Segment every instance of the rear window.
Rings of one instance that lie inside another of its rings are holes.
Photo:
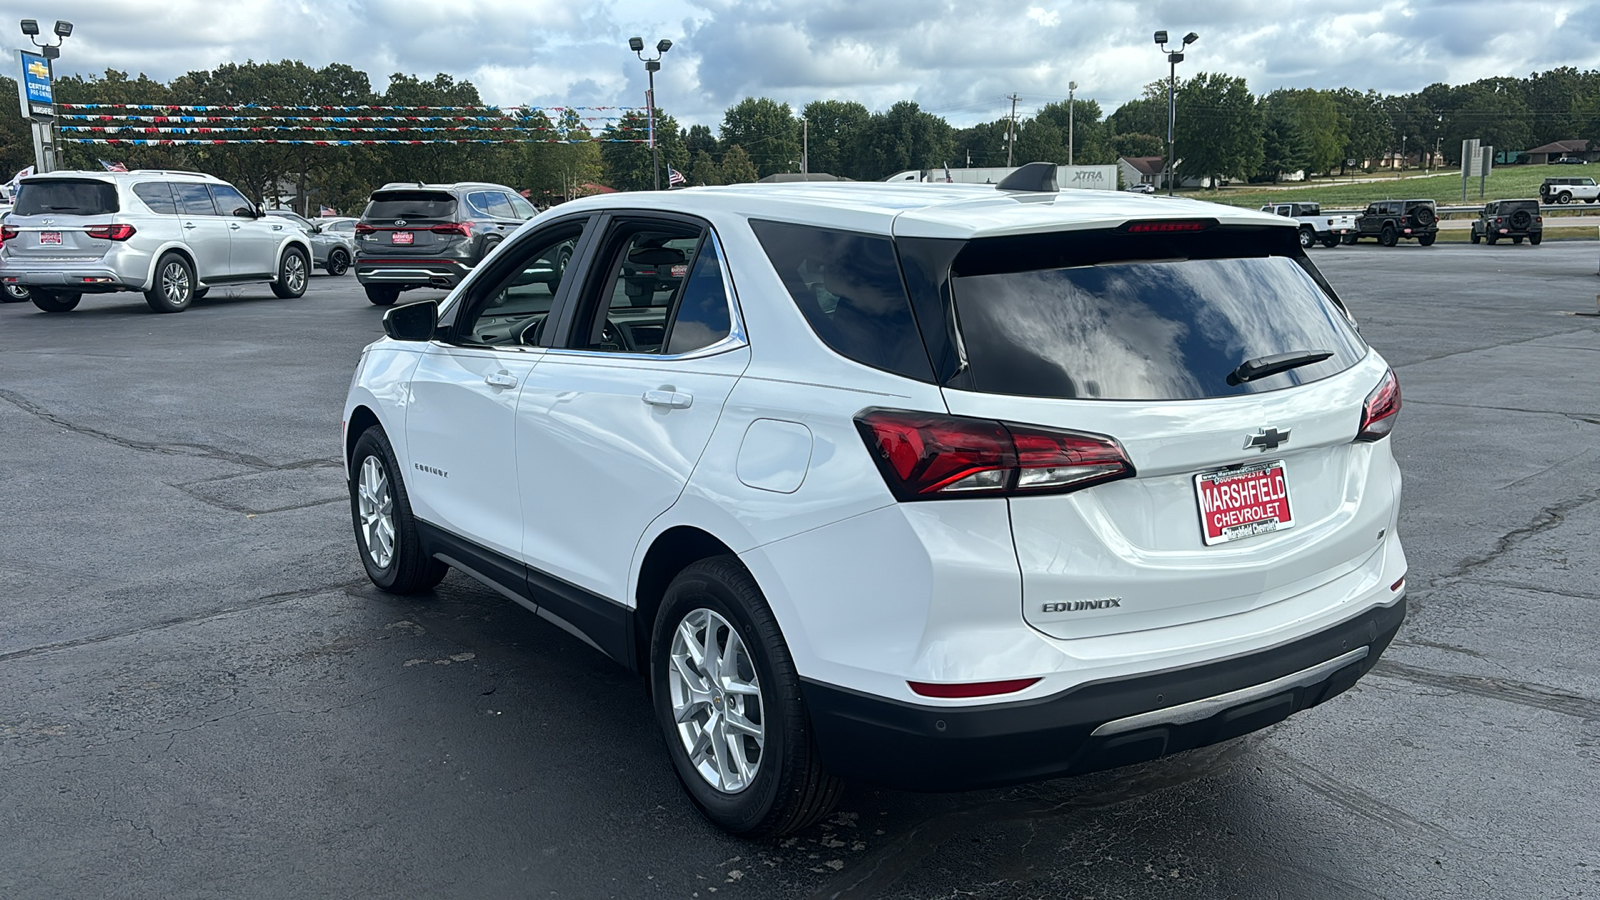
[[[61,215],[96,216],[119,212],[116,185],[102,181],[77,179],[34,179],[21,184],[13,212],[20,216],[56,214]]]
[[[365,219],[443,219],[452,217],[456,208],[456,200],[451,194],[434,191],[388,191],[373,194],[364,215]]]
[[[834,351],[854,361],[922,381],[932,381],[932,369],[902,283],[893,244],[889,237],[765,221],[751,220],[751,226],[788,291],[817,336]]]
[[[1094,264],[1006,271],[988,265],[963,276],[959,258],[949,280],[967,367],[964,380],[971,389],[996,394],[1096,400],[1190,400],[1261,392],[1316,381],[1348,368],[1365,356],[1365,346],[1342,310],[1297,259],[1271,255],[1245,257],[1112,259]],[[1284,372],[1244,381],[1233,376],[1243,363],[1280,353],[1330,353],[1326,359]]]

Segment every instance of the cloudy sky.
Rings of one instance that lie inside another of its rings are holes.
[[[1455,83],[1564,66],[1600,66],[1600,3],[1505,0],[1368,0],[1355,4],[1310,3],[1303,0],[958,0],[305,0],[5,0],[9,14],[75,22],[57,72],[91,73],[113,68],[163,79],[230,61],[298,59],[314,66],[341,61],[368,72],[379,91],[393,71],[426,76],[441,72],[474,82],[489,103],[546,105],[643,105],[645,74],[625,43],[630,35],[674,41],[657,79],[658,103],[684,123],[719,124],[723,109],[745,96],[771,96],[797,107],[814,99],[854,99],[876,110],[907,98],[961,126],[997,118],[1009,111],[1008,93],[1020,94],[1019,113],[1067,96],[1069,80],[1108,112],[1166,73],[1166,62],[1150,40],[1154,29],[1201,35],[1179,72],[1220,71],[1245,77],[1258,94],[1279,87],[1340,87],[1409,93],[1437,80]]]

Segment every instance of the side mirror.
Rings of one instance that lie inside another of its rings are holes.
[[[319,234],[323,232],[323,226],[316,224],[312,224],[309,230],[311,234]]]
[[[263,214],[248,207],[237,207],[232,212],[232,216],[240,218],[260,218]]]
[[[266,217],[266,213],[264,209],[260,204],[256,204],[253,209],[253,216],[257,219]]]
[[[434,301],[426,300],[390,308],[384,315],[382,320],[385,333],[395,341],[422,342],[430,340],[433,336],[437,326],[438,308]]]

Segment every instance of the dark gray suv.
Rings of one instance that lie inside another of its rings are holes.
[[[1542,242],[1542,218],[1539,201],[1535,199],[1515,199],[1489,202],[1471,226],[1471,243],[1477,244],[1486,239],[1489,244],[1495,244],[1500,238],[1510,238],[1514,244],[1522,244],[1525,238],[1532,244],[1537,245]]]
[[[454,184],[390,183],[373,193],[356,228],[355,272],[371,303],[382,306],[393,305],[402,290],[420,287],[452,288],[505,238],[538,212],[512,188],[497,184],[465,182]]]

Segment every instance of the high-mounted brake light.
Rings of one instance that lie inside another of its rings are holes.
[[[463,236],[470,236],[470,225],[466,222],[456,222],[454,223],[447,223],[431,226],[430,230],[436,233],[449,234],[455,234]]]
[[[125,224],[89,226],[85,230],[87,235],[92,238],[116,241],[124,241],[130,238],[137,232],[133,225]]]
[[[1218,223],[1214,220],[1168,220],[1164,221],[1148,221],[1128,223],[1120,229],[1126,233],[1133,234],[1180,233],[1203,231]]]
[[[1108,436],[929,413],[875,409],[862,412],[855,421],[891,492],[901,501],[1066,492],[1134,475],[1134,468],[1119,443]]]
[[[1392,434],[1401,406],[1401,394],[1397,378],[1392,370],[1387,371],[1383,379],[1369,394],[1364,402],[1361,426],[1356,441],[1375,441]]]

